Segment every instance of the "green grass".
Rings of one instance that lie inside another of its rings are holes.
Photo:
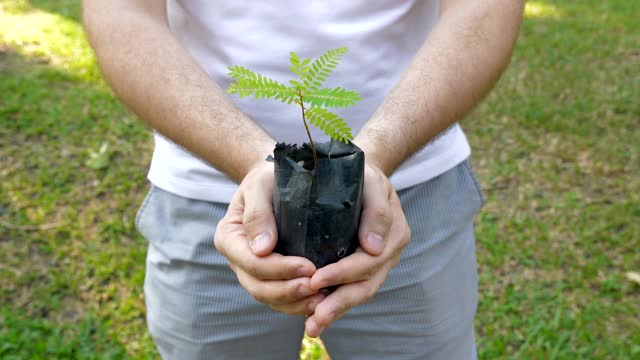
[[[512,64],[491,95],[463,123],[474,150],[474,162],[488,200],[477,222],[481,297],[476,324],[480,357],[486,359],[631,359],[640,358],[640,286],[624,278],[625,271],[640,271],[640,83],[640,3],[633,0],[528,1],[526,18]],[[143,281],[145,242],[134,230],[133,217],[147,188],[145,177],[152,146],[151,133],[119,104],[102,80],[79,24],[79,0],[0,0],[0,359],[135,359],[158,358],[144,323]],[[321,359],[323,351],[318,344],[306,340],[302,359]]]
[[[31,359],[121,359],[127,356],[124,346],[105,336],[104,324],[97,323],[93,317],[85,316],[82,321],[70,322],[58,322],[36,317],[31,317],[22,312],[12,313],[3,308],[2,318],[3,322],[0,334],[0,357],[6,360]],[[67,318],[75,317],[75,312],[65,314]]]

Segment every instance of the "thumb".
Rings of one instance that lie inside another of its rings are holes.
[[[382,175],[374,176],[365,179],[363,194],[363,211],[361,216],[359,232],[360,246],[369,254],[375,256],[382,254],[384,250],[386,238],[393,221],[393,214],[390,200],[389,200],[392,189],[387,179],[381,179]]]
[[[270,183],[261,184],[253,183],[244,193],[244,202],[243,225],[245,231],[250,241],[249,245],[253,253],[257,256],[265,256],[271,253],[275,247],[277,240],[277,230],[272,202],[273,200],[273,181]]]

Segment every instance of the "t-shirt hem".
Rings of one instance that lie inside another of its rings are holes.
[[[395,177],[392,175],[390,180],[395,190],[403,190],[428,181],[442,174],[458,165],[468,158],[472,154],[468,145],[464,151],[453,151],[447,156],[439,156],[437,160],[430,164],[428,168],[416,166],[405,169],[400,175]]]
[[[239,187],[237,184],[220,184],[213,183],[209,184],[197,183],[184,180],[172,181],[172,179],[160,176],[156,176],[151,170],[147,177],[152,184],[163,190],[185,198],[228,204]]]
[[[168,177],[158,176],[151,170],[147,177],[151,183],[161,189],[185,198],[228,204],[239,187],[237,184],[205,184],[192,182],[185,180],[174,181]],[[426,169],[424,167],[416,166],[408,169],[399,176],[392,176],[391,182],[395,190],[402,190],[430,180],[451,169],[462,162],[470,156],[470,149],[467,145],[465,151],[452,151],[449,156],[440,156],[435,164]]]

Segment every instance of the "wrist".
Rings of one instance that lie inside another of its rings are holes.
[[[366,160],[381,170],[385,175],[389,176],[412,154],[410,140],[411,134],[404,133],[398,126],[407,122],[402,111],[397,106],[394,102],[387,100],[373,115],[357,135],[354,141],[365,153]]]
[[[405,151],[401,145],[395,146],[387,141],[389,139],[380,139],[376,136],[372,137],[361,132],[355,139],[354,141],[361,149],[365,154],[366,163],[374,167],[379,170],[388,177],[394,172],[396,168],[400,166],[405,157]]]
[[[274,139],[265,139],[265,140],[257,142],[256,143],[254,154],[251,158],[247,163],[242,174],[241,181],[250,173],[254,171],[260,171],[264,169],[269,169],[273,170],[273,165],[265,159],[272,153],[276,143]]]

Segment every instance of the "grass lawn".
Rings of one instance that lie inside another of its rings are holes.
[[[476,323],[478,350],[482,359],[640,359],[640,285],[625,278],[626,271],[640,272],[640,36],[640,2],[625,0],[528,1],[525,21],[512,65],[491,95],[462,123],[474,148],[473,160],[488,200],[477,222],[481,297]],[[146,242],[134,229],[133,219],[148,186],[145,178],[152,147],[151,133],[119,104],[102,80],[79,24],[79,0],[0,0],[0,359],[141,359],[158,358],[145,326],[142,288]],[[320,344],[306,340],[301,359],[323,359]]]

